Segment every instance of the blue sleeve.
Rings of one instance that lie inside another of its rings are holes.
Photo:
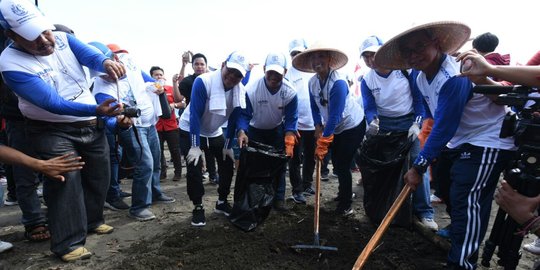
[[[224,148],[231,149],[233,145],[232,140],[234,140],[236,132],[237,121],[238,121],[242,110],[241,107],[235,107],[233,111],[229,117],[227,124],[227,131],[225,135],[226,137],[226,143],[224,147]]]
[[[250,70],[246,72],[246,74],[242,80],[241,83],[245,86],[249,81],[251,73],[251,70]]]
[[[472,83],[467,77],[453,77],[446,82],[440,90],[437,107],[435,112],[434,125],[430,134],[423,148],[414,163],[426,170],[429,165],[439,154],[444,147],[454,135],[458,127],[465,107],[467,103],[472,96]]]
[[[63,115],[67,115],[84,117],[89,116],[96,116],[96,111],[97,105],[85,104],[66,100],[59,95],[58,96],[57,90],[53,88],[38,76],[27,73],[15,71],[4,71],[2,75],[7,86],[22,98],[28,101],[34,105],[52,113]]]
[[[144,82],[155,82],[155,79],[150,76],[150,75],[145,72],[141,70],[141,72]]]
[[[192,147],[195,146],[200,146],[200,135],[201,119],[205,110],[205,107],[207,99],[207,91],[205,86],[203,82],[200,78],[196,78],[194,82],[191,94],[190,107],[190,131],[191,143]]]
[[[376,116],[377,118],[377,108],[374,96],[372,94],[371,90],[367,85],[367,84],[364,79],[363,81],[362,79],[361,86],[361,91],[364,108],[364,112],[366,116],[367,123],[369,124]]]
[[[112,133],[115,133],[116,123],[116,117],[106,116],[101,116],[101,118],[105,121],[107,129]],[[104,101],[108,99],[115,98],[107,94],[101,93],[99,93],[95,95],[95,98],[98,103],[102,103]],[[110,105],[113,106],[117,104],[117,102],[115,102]]]
[[[419,73],[418,71],[414,70],[412,70],[410,75],[409,82],[411,93],[413,100],[413,105],[415,116],[415,122],[420,123],[421,123],[423,116],[426,114],[425,111],[423,95],[422,94],[416,85],[416,79]]]
[[[293,99],[286,105],[284,109],[285,111],[284,128],[285,132],[289,131],[293,131],[294,133],[297,129],[298,115],[298,99],[296,94]]]
[[[247,132],[249,127],[249,123],[253,116],[253,108],[251,104],[251,102],[247,93],[246,94],[246,108],[244,109],[240,109],[240,111],[236,127],[236,130],[243,130],[246,134]]]
[[[328,120],[325,127],[323,134],[324,137],[327,137],[333,134],[336,126],[341,120],[341,116],[344,111],[347,98],[348,92],[349,91],[347,82],[344,80],[338,80],[333,85],[329,95],[329,111]]]
[[[322,125],[322,121],[319,109],[316,103],[315,98],[311,93],[311,91],[309,91],[310,97],[310,104],[312,115],[313,120],[314,122],[314,126],[320,125],[321,127]]]
[[[103,66],[103,62],[108,59],[106,56],[97,50],[93,49],[90,45],[85,44],[72,35],[67,35],[69,45],[72,51],[78,60],[80,64],[86,66],[91,69],[101,72],[106,73]]]

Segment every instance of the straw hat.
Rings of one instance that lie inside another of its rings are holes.
[[[422,30],[429,30],[439,42],[442,52],[450,54],[455,52],[465,44],[469,38],[472,30],[466,25],[462,23],[454,21],[441,21],[439,22],[434,22],[421,25],[412,28],[397,35],[384,44],[378,51],[375,56],[375,63],[381,67],[394,70],[410,68],[409,64],[402,58],[399,46],[401,39],[414,32]]]
[[[311,47],[295,56],[292,61],[292,65],[297,69],[304,72],[314,73],[311,63],[311,57],[314,52],[329,52],[330,56],[330,61],[329,66],[331,70],[336,70],[346,65],[348,61],[347,55],[343,52],[337,49],[332,48],[321,42],[316,42]]]

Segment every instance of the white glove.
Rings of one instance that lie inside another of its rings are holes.
[[[408,137],[414,136],[412,137],[414,138],[418,137],[418,136],[420,132],[420,128],[418,123],[414,122],[411,126],[408,131]]]
[[[234,155],[234,153],[232,149],[223,148],[222,152],[223,154],[223,160],[225,161],[228,156],[233,162],[235,160]]]
[[[372,135],[376,135],[378,133],[379,129],[379,120],[380,119],[376,118],[375,119],[371,121],[367,129],[366,134],[371,136]]]
[[[200,148],[201,147],[191,147],[186,157],[188,164],[194,162],[193,166],[197,166],[199,159],[203,154]]]

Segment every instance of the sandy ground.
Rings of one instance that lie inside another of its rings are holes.
[[[321,252],[310,250],[296,250],[289,247],[294,244],[313,244],[313,198],[308,198],[308,205],[297,205],[288,201],[291,211],[285,214],[272,212],[266,221],[253,232],[245,233],[233,226],[224,216],[213,213],[218,187],[205,182],[206,193],[204,203],[206,209],[207,225],[203,228],[194,228],[190,226],[192,206],[187,197],[185,179],[175,183],[169,178],[161,183],[166,194],[177,199],[175,203],[153,205],[151,209],[158,217],[153,221],[139,222],[127,217],[127,212],[105,210],[106,222],[116,228],[111,235],[88,235],[86,247],[95,254],[89,259],[72,263],[63,263],[49,251],[49,242],[33,243],[24,240],[24,228],[19,224],[20,212],[18,206],[0,207],[0,239],[12,242],[16,248],[0,255],[0,269],[213,269],[350,269],[376,229],[363,214],[361,186],[354,185],[353,190],[359,195],[353,204],[355,211],[354,216],[345,219],[332,213],[336,204],[332,200],[337,191],[337,178],[322,183],[321,225],[320,230],[321,244],[339,248],[338,252]],[[409,230],[391,227],[387,232],[366,265],[365,269],[440,269],[444,267],[446,252],[443,245],[433,243],[433,234],[428,233],[427,237],[418,230]],[[518,269],[531,269],[538,260],[535,256],[524,251]],[[435,205],[437,212],[437,221],[442,228],[450,222],[441,205]],[[124,179],[122,185],[124,190],[128,191],[132,180]],[[489,269],[495,269],[496,254]],[[359,179],[360,173],[353,173],[353,179]],[[535,238],[528,238],[523,243],[528,243]],[[173,176],[171,164],[168,175]]]

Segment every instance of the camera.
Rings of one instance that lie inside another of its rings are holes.
[[[120,114],[131,118],[136,118],[140,117],[141,113],[141,110],[135,107],[132,107],[125,105],[123,112]]]

